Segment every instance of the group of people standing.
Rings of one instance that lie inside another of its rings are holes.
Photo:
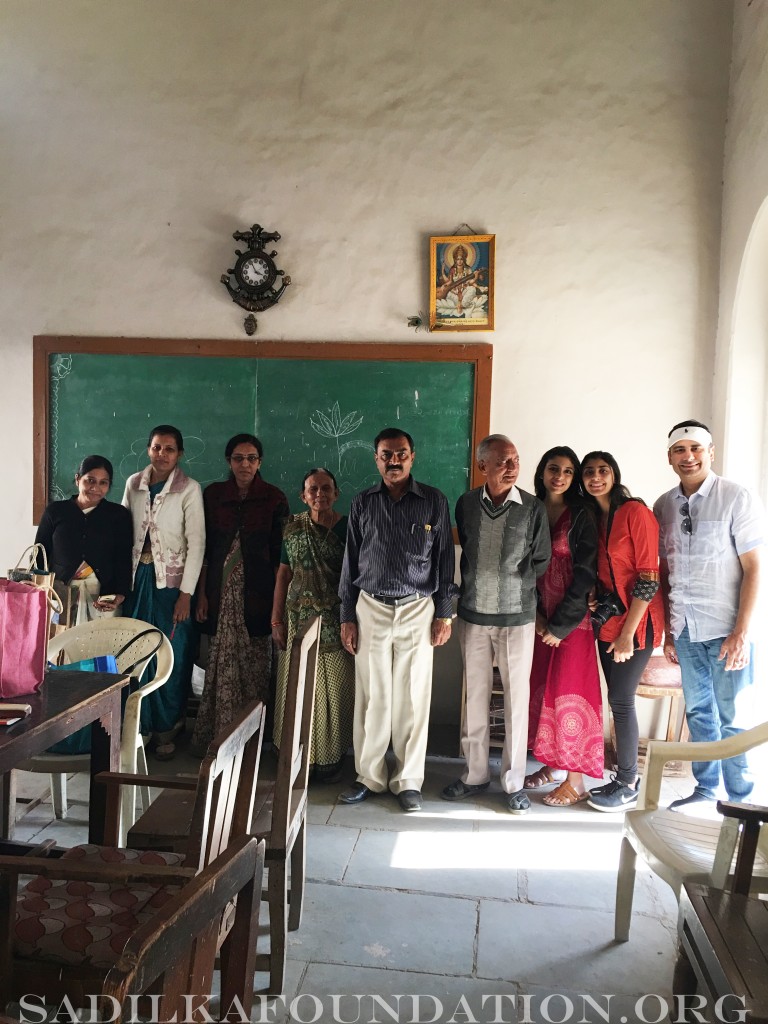
[[[400,428],[385,428],[373,441],[380,482],[354,497],[348,520],[334,510],[339,486],[329,469],[308,470],[299,493],[308,510],[292,518],[284,493],[261,478],[262,444],[251,433],[234,435],[224,448],[229,477],[202,489],[182,471],[183,437],[167,423],[150,431],[148,467],[127,480],[121,508],[104,500],[114,477],[110,461],[98,455],[84,459],[76,475],[77,495],[47,507],[37,533],[57,577],[79,588],[78,617],[120,612],[154,623],[170,637],[175,657],[173,676],[148,699],[141,732],[153,734],[158,757],[171,757],[183,721],[195,644],[193,617],[211,637],[205,686],[192,741],[199,753],[249,700],[269,700],[273,647],[286,652],[305,618],[323,617],[311,760],[317,779],[336,780],[352,739],[358,781],[339,798],[351,805],[390,789],[405,812],[421,809],[434,650],[450,638],[455,618],[467,684],[462,733],[466,770],[441,792],[444,800],[460,800],[489,787],[489,709],[495,664],[503,687],[505,734],[499,777],[509,812],[528,812],[530,790],[547,788],[544,803],[561,807],[586,802],[597,811],[621,811],[638,799],[638,730],[634,693],[653,650],[663,642],[666,656],[680,665],[692,739],[720,739],[750,724],[743,700],[754,677],[749,628],[756,604],[765,527],[761,507],[746,489],[713,474],[714,445],[707,426],[693,419],[676,425],[668,435],[668,460],[681,482],[650,509],[626,489],[614,456],[593,450],[580,461],[572,449],[561,445],[544,453],[534,473],[534,495],[519,488],[520,457],[510,438],[496,433],[479,442],[475,458],[486,483],[461,495],[454,510],[461,552],[458,609],[454,615],[454,545],[447,500],[439,490],[413,479],[414,441]],[[604,775],[600,659],[615,725],[617,770],[608,783],[588,790],[583,780]],[[693,764],[697,787],[678,807],[714,799],[721,775],[719,763]],[[746,800],[753,786],[744,757],[721,766],[728,797]],[[278,745],[289,662],[283,656],[277,674],[274,737]],[[526,776],[527,750],[542,766]],[[386,760],[390,743],[395,761],[391,773]]]
[[[302,483],[301,496],[309,510],[291,519],[286,495],[261,477],[263,450],[260,440],[248,432],[233,436],[223,452],[229,471],[227,478],[204,489],[182,471],[183,437],[177,428],[163,423],[150,431],[147,448],[149,466],[127,479],[121,506],[105,499],[114,478],[111,461],[99,455],[85,457],[75,476],[77,495],[49,505],[42,516],[36,539],[45,547],[53,572],[80,594],[75,623],[103,615],[123,614],[147,621],[168,635],[174,652],[174,670],[167,682],[143,701],[141,732],[149,736],[159,759],[174,757],[176,737],[184,725],[192,667],[199,639],[194,625],[210,636],[205,682],[190,749],[202,755],[213,737],[251,700],[270,700],[273,644],[284,651],[304,618],[319,614],[323,619],[311,761],[318,776],[328,778],[339,771],[350,742],[355,663],[340,647],[338,586],[347,522],[332,509],[339,491],[329,470],[311,469]],[[278,669],[274,735],[278,742],[289,666],[284,658]]]
[[[762,508],[748,490],[713,474],[714,444],[707,425],[690,419],[674,426],[667,437],[668,462],[680,479],[680,485],[661,497],[652,511],[623,484],[617,460],[607,451],[590,451],[581,462],[571,448],[560,446],[545,452],[534,474],[535,496],[516,486],[521,464],[515,444],[505,435],[492,434],[477,445],[477,465],[486,483],[460,496],[455,511],[461,554],[457,623],[466,683],[462,746],[467,768],[441,792],[445,800],[458,801],[489,787],[489,710],[495,664],[503,687],[505,735],[499,777],[509,811],[520,815],[530,810],[530,790],[548,788],[544,803],[567,807],[584,801],[601,812],[623,811],[638,800],[638,727],[634,695],[654,648],[663,643],[668,660],[679,662],[692,740],[711,740],[732,735],[751,724],[747,699],[755,670],[748,630],[756,605],[765,527]],[[410,476],[416,452],[411,436],[393,427],[375,438],[375,458],[383,482],[354,498],[340,588],[343,646],[356,656],[355,751],[357,783],[339,798],[354,805],[390,788],[406,812],[421,808],[433,647],[449,638],[453,546],[445,497]],[[603,776],[603,732],[598,657],[604,674],[616,733],[617,771],[608,782],[588,790],[583,778]],[[719,763],[694,763],[695,792],[671,805],[676,810],[714,799],[722,773]],[[753,786],[745,758],[731,758],[721,768],[728,798],[745,800]],[[543,767],[525,775],[528,749]],[[385,754],[391,737],[395,770],[388,776]]]

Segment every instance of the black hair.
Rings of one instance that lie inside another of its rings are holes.
[[[261,442],[255,435],[248,433],[240,433],[230,438],[225,447],[225,456],[228,460],[236,448],[241,444],[249,444],[257,449],[260,459],[263,458],[263,446]]]
[[[336,490],[339,490],[337,481],[333,473],[327,467],[315,467],[308,470],[304,475],[299,493],[299,494],[303,494],[307,480],[311,476],[318,473],[322,473],[328,476],[332,481]]]
[[[707,425],[700,421],[693,419],[688,419],[674,425],[668,433],[668,438],[676,430],[683,427],[697,427],[705,429],[711,436],[711,430]]]
[[[616,509],[628,501],[636,501],[645,504],[640,498],[634,497],[626,486],[621,483],[621,473],[617,461],[613,455],[605,451],[593,451],[585,455],[582,461],[582,472],[587,463],[593,460],[606,462],[611,467],[614,477],[614,484],[609,497],[611,509]],[[597,504],[596,500],[585,490],[585,496]]]
[[[102,468],[106,470],[111,488],[114,473],[111,461],[105,457],[100,455],[90,455],[83,458],[75,474],[76,479],[95,469]]]
[[[574,476],[570,485],[562,496],[566,505],[583,504],[583,493],[581,475],[581,464],[575,452],[570,447],[561,445],[551,448],[541,457],[534,474],[534,488],[537,499],[544,500],[547,492],[543,480],[543,472],[550,460],[557,457],[565,457],[571,461],[574,471]]]
[[[381,440],[390,440],[399,437],[405,437],[408,442],[411,452],[414,452],[414,444],[412,436],[404,430],[396,427],[390,427],[384,429],[378,433],[374,440],[374,450],[376,451]]]
[[[184,447],[183,438],[181,432],[173,426],[168,424],[161,424],[151,429],[146,447],[151,447],[152,439],[158,435],[170,435],[174,437],[179,452],[184,452]]]

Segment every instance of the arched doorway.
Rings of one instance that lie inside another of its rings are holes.
[[[768,197],[761,205],[750,232],[741,266],[735,299],[728,363],[723,450],[720,470],[723,475],[750,487],[759,493],[764,503],[768,504],[768,362]]]

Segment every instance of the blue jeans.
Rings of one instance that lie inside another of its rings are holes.
[[[754,648],[750,649],[750,663],[744,669],[725,672],[725,658],[717,660],[724,637],[696,642],[690,640],[687,625],[674,641],[682,676],[682,683],[686,705],[686,716],[692,742],[711,742],[741,733],[748,724],[743,711],[736,705],[749,698],[744,691],[753,684]],[[693,762],[692,768],[696,783],[696,792],[710,799],[715,798],[722,777],[728,798],[734,801],[745,801],[752,792],[754,783],[749,771],[746,755],[742,754],[723,761]],[[738,713],[740,726],[734,725]]]

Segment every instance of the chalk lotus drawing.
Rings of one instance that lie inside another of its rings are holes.
[[[368,442],[358,439],[348,440],[340,444],[340,438],[351,434],[359,428],[363,421],[363,415],[359,415],[357,410],[353,411],[342,418],[338,401],[328,410],[329,416],[318,408],[310,418],[310,423],[314,431],[324,437],[332,438],[336,440],[338,472],[341,477],[343,470],[342,460],[344,453],[353,448],[360,448],[372,450],[372,445]]]

